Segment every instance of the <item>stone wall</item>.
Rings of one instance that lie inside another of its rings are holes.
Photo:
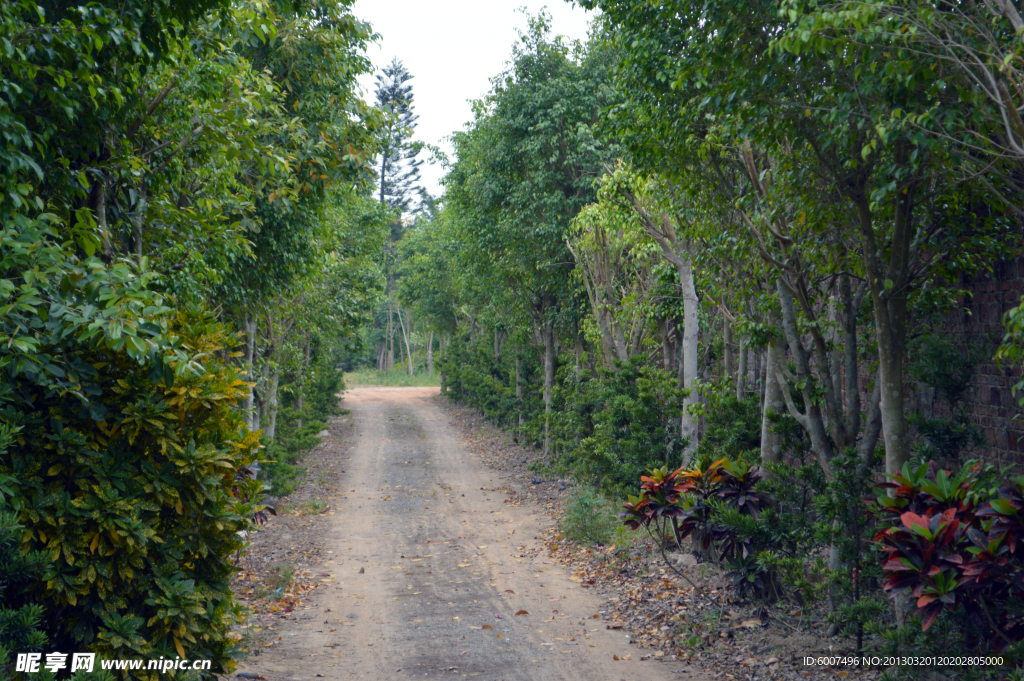
[[[969,416],[979,427],[987,440],[982,456],[994,463],[1017,466],[1024,473],[1024,411],[1012,394],[1012,386],[1021,380],[1020,366],[999,366],[994,360],[978,364],[965,400]],[[972,294],[964,302],[964,311],[948,315],[940,331],[956,344],[985,343],[991,357],[1004,335],[1002,320],[1004,313],[1020,304],[1024,289],[1024,257],[994,264],[992,272],[983,274],[963,283]],[[936,417],[950,416],[948,408],[933,397],[929,389],[915,389],[908,405],[909,409],[919,408],[925,413],[932,411]]]

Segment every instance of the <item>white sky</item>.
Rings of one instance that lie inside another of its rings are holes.
[[[525,30],[528,20],[518,9],[523,6],[533,16],[545,6],[551,15],[553,33],[581,40],[586,38],[588,21],[594,15],[563,0],[357,0],[352,11],[356,17],[370,22],[381,38],[368,52],[378,70],[398,56],[413,76],[414,111],[420,116],[414,138],[440,147],[450,156],[452,147],[443,139],[472,119],[469,100],[481,98],[490,88],[489,79],[502,71],[517,38],[517,29]],[[439,182],[443,172],[439,165],[430,166],[426,161],[421,168],[422,184],[435,196],[441,193]],[[360,78],[365,99],[372,102],[375,79],[370,75]],[[429,153],[425,149],[420,158],[428,159]]]

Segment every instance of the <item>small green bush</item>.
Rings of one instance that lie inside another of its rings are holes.
[[[304,397],[303,407],[299,410],[296,394],[291,392],[282,394],[282,407],[279,413],[276,439],[268,443],[263,462],[263,477],[270,485],[269,493],[276,497],[286,496],[294,491],[304,470],[300,464],[301,458],[320,442],[317,434],[325,429],[330,416],[342,413],[338,406],[338,394],[345,388],[342,373],[331,366],[317,366],[311,372],[305,384],[299,387]]]
[[[12,492],[13,478],[0,474],[0,679],[9,679],[13,672],[14,654],[21,652],[43,652],[49,638],[41,627],[45,611],[38,603],[27,603],[15,608],[4,606],[9,591],[14,591],[31,582],[41,580],[50,564],[49,556],[41,551],[33,551],[23,554],[19,549],[24,528],[17,520],[17,514],[6,510],[7,498]],[[15,432],[21,428],[11,428],[5,424],[0,426],[0,456],[6,452]]]
[[[589,544],[609,544],[614,540],[619,527],[616,514],[607,500],[590,487],[577,487],[569,495],[565,504],[565,513],[560,526],[561,534],[577,542]]]

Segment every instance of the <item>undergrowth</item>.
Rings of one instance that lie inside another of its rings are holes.
[[[398,368],[385,372],[365,368],[358,371],[346,373],[346,383],[350,386],[378,386],[401,387],[434,387],[440,385],[438,372],[431,375],[421,372],[417,372],[411,377],[405,370]]]

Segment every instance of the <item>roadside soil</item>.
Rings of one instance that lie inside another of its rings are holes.
[[[493,469],[488,460],[501,459],[503,448],[472,440],[459,424],[459,417],[437,397],[437,388],[359,388],[346,392],[342,405],[352,413],[334,418],[321,444],[305,459],[310,472],[296,493],[282,501],[283,511],[253,536],[235,591],[249,599],[250,619],[237,634],[251,653],[235,672],[237,678],[290,679],[334,679],[477,678],[483,681],[621,681],[713,678],[667,654],[643,662],[627,631],[614,621],[603,597],[568,566],[549,554],[545,541],[555,529],[554,510],[565,481],[546,481],[534,486],[528,458],[517,446],[513,470]]]
[[[629,546],[582,546],[559,535],[556,522],[573,485],[569,479],[553,478],[534,472],[543,463],[540,451],[515,444],[510,435],[487,422],[478,411],[438,398],[439,404],[454,425],[461,429],[468,448],[499,475],[515,502],[540,506],[552,521],[541,532],[536,554],[563,566],[581,586],[601,598],[600,610],[607,626],[629,635],[632,657],[648,664],[666,660],[678,679],[730,679],[794,681],[810,678],[836,678],[877,679],[881,669],[860,669],[850,665],[830,667],[804,666],[804,656],[831,658],[853,655],[851,639],[825,636],[824,603],[807,612],[793,606],[764,609],[737,595],[725,573],[709,563],[698,563],[691,554],[670,554],[676,569],[686,577],[682,579],[663,559],[651,540],[639,532]]]

